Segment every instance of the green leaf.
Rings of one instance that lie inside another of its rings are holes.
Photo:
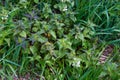
[[[20,34],[20,36],[26,38],[27,36],[26,32],[24,31],[23,30]]]
[[[30,46],[30,51],[34,54],[37,52],[37,48],[34,46]]]
[[[70,19],[75,22],[76,20],[76,18],[73,14],[72,16],[71,14]]]
[[[40,1],[38,0],[34,0],[35,3],[38,3]]]
[[[38,28],[37,27],[33,27],[32,31],[33,30],[35,32],[39,31],[38,30]]]
[[[10,38],[6,38],[5,40],[7,43],[9,47],[10,45]]]
[[[63,49],[61,48],[67,49],[71,49],[71,47],[72,43],[66,39],[62,38],[64,39],[59,39],[58,43],[59,47],[59,49]]]
[[[84,40],[84,36],[81,32],[79,35],[79,40],[80,38],[83,42]]]
[[[39,42],[43,43],[48,41],[48,39],[42,36],[41,35],[38,39]]]
[[[18,43],[22,43],[23,39],[20,37],[18,37]]]
[[[56,33],[55,32],[51,30],[50,33],[56,40]]]
[[[3,39],[0,39],[0,45],[3,45]]]
[[[41,58],[41,56],[40,55],[36,55],[35,57],[36,58],[34,59],[39,61]]]
[[[103,72],[100,73],[99,77],[103,77],[107,75],[107,73],[103,71]]]

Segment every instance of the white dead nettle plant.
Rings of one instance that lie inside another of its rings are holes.
[[[62,9],[62,11],[67,11],[68,9],[67,10],[67,5],[63,7],[65,8]],[[64,2],[69,2],[71,0],[61,0],[61,2],[66,3]]]
[[[63,9],[63,11],[67,11],[68,10],[66,5]]]
[[[66,3],[66,2],[70,4],[71,4],[72,8],[74,5],[74,1],[72,0],[61,0],[62,3]],[[68,5],[64,6],[64,7],[62,11],[67,11],[68,9]]]
[[[8,14],[7,10],[3,9],[2,12],[1,14],[0,12],[0,16],[2,20],[7,20],[8,16]]]
[[[9,16],[10,15],[14,12],[18,10],[20,8],[14,8],[12,11],[8,12],[5,10],[3,10],[2,14],[0,16],[2,16],[1,19],[3,20],[7,20]]]
[[[80,67],[80,60],[81,62],[80,58],[73,58],[73,61],[72,66],[76,67]]]
[[[9,15],[4,15],[6,16],[2,16],[1,19],[3,20],[7,20],[8,16]]]

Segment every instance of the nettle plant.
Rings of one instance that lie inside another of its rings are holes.
[[[0,39],[1,37],[0,42],[0,46],[2,46],[6,44],[10,47],[11,42],[13,39],[13,32],[12,34],[15,24],[14,26],[14,22],[13,24],[12,22],[9,17],[10,17],[9,14],[10,14],[9,10],[4,9],[6,8],[1,7],[0,16],[0,24],[1,22],[0,27],[1,25],[0,30]]]
[[[16,54],[13,54],[14,57],[17,53],[17,59],[19,60],[14,60],[15,63],[11,62],[11,64],[19,66],[21,65],[23,66],[19,68],[21,72],[23,69],[22,67],[26,65],[29,64],[36,66],[41,69],[41,66],[44,67],[43,63],[49,65],[47,66],[52,67],[52,65],[61,66],[62,64],[61,59],[65,59],[64,62],[69,65],[75,67],[80,67],[81,62],[85,63],[85,67],[82,68],[86,68],[90,65],[87,59],[91,57],[84,54],[83,53],[90,55],[90,54],[92,50],[90,47],[92,47],[91,42],[94,42],[91,39],[95,32],[94,28],[95,24],[91,22],[90,22],[89,18],[87,21],[77,21],[76,17],[77,13],[74,9],[75,9],[75,4],[73,0],[62,0],[60,1],[58,0],[54,3],[52,5],[50,1],[46,2],[35,0],[33,4],[30,4],[34,1],[26,1],[22,0],[15,5],[17,6],[12,7],[11,10],[2,9],[0,17],[1,17],[0,21],[2,24],[1,23],[0,33],[1,31],[0,38],[0,45],[4,46],[6,43],[7,48],[5,48],[6,50],[13,46],[17,47],[18,51],[18,53],[14,50],[12,51]],[[31,67],[30,65],[28,69]],[[19,65],[16,64],[21,64]]]
[[[30,2],[26,2],[29,4],[23,4],[27,6],[25,7],[20,7],[19,11],[20,10],[22,9],[23,10],[18,12],[24,12],[21,14],[21,18],[18,20],[14,21],[14,24],[15,26],[13,30],[15,32],[12,32],[14,37],[13,39],[16,44],[17,45],[21,44],[22,48],[21,52],[30,55],[28,58],[33,61],[40,61],[40,59],[48,58],[49,59],[47,60],[52,59],[56,60],[57,58],[61,58],[67,55],[69,57],[70,57],[69,54],[72,55],[70,59],[73,57],[76,57],[76,51],[80,51],[81,46],[82,47],[85,49],[89,48],[88,44],[90,44],[91,36],[95,35],[94,34],[94,30],[93,27],[96,24],[90,23],[89,19],[88,21],[82,21],[78,23],[76,19],[76,14],[77,14],[74,10],[74,1],[70,2],[72,1],[66,0],[68,1],[57,1],[59,2],[53,5],[49,4],[50,3],[38,2],[31,10],[31,8],[27,10],[26,7],[31,6],[29,3]],[[22,5],[22,3],[19,4]],[[71,65],[71,62],[70,63]]]
[[[0,75],[4,76],[3,71],[8,75],[14,74],[14,75],[18,74],[22,74],[28,71],[35,73],[40,73],[40,77],[43,76],[48,80],[52,80],[56,78],[65,79],[78,79],[78,77],[81,77],[81,80],[86,78],[88,80],[93,78],[98,79],[98,76],[103,77],[108,75],[108,77],[113,75],[111,75],[114,69],[117,69],[117,65],[115,64],[110,65],[109,61],[105,61],[108,63],[104,65],[108,68],[110,73],[106,72],[101,73],[103,67],[105,71],[108,69],[101,66],[101,64],[97,65],[99,57],[103,59],[102,54],[100,57],[100,54],[106,45],[102,40],[106,40],[117,39],[119,36],[118,32],[120,32],[119,27],[120,23],[119,22],[119,4],[115,4],[116,0],[112,1],[96,0],[80,0],[82,1],[76,0],[5,0],[1,0],[0,7],[0,64],[0,68],[2,63],[3,73],[0,69]],[[115,52],[119,53],[117,46]],[[119,41],[119,39],[112,42],[111,43]],[[118,56],[115,60],[119,60]],[[63,78],[66,76],[71,78]],[[108,37],[112,35],[116,36]],[[114,74],[113,77],[117,77]]]
[[[48,2],[49,3],[41,2],[43,1],[39,2],[37,0],[33,0],[35,1],[33,8],[28,8],[31,6],[30,2],[24,2],[20,1],[17,6],[18,7],[12,7],[14,8],[10,13],[10,11],[3,8],[0,9],[2,9],[1,14],[1,23],[3,23],[1,29],[1,36],[0,44],[3,45],[7,43],[9,47],[11,43],[15,43],[15,45],[21,45],[23,49],[21,49],[21,52],[24,53],[32,55],[33,55],[37,58],[38,62],[40,58],[43,58],[49,54],[49,56],[53,57],[53,55],[57,57],[54,58],[61,57],[59,56],[63,57],[63,56],[68,54],[68,56],[74,52],[76,55],[75,51],[80,49],[77,47],[83,47],[87,49],[89,47],[88,45],[92,35],[94,35],[94,30],[92,27],[96,25],[92,23],[91,24],[89,20],[87,21],[82,21],[78,23],[76,19],[76,14],[77,14],[74,10],[75,2],[70,0],[62,1],[57,1],[57,3],[53,5],[52,5]],[[30,56],[31,60],[36,60],[36,59],[31,59],[34,57]],[[44,54],[44,55],[41,54],[45,53]],[[5,43],[3,42],[6,41]]]

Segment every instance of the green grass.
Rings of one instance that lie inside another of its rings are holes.
[[[28,76],[29,80],[35,80],[36,78],[42,80],[119,80],[120,72],[120,38],[119,40],[120,34],[120,4],[119,0],[5,0],[1,0],[0,3],[0,79],[13,80],[14,76],[18,76],[20,78],[27,76],[27,74],[31,74]],[[103,64],[99,64],[99,58],[103,53],[104,49],[109,45],[114,45],[114,49],[110,56],[107,57],[107,61]]]

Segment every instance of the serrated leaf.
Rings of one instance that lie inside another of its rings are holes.
[[[27,36],[26,32],[24,31],[23,30],[20,34],[20,36],[26,38]]]
[[[37,48],[34,46],[30,46],[30,50],[33,54],[37,52]]]
[[[59,45],[60,50],[61,48],[68,49],[66,48],[71,49],[71,47],[72,43],[66,39],[59,39],[58,43]]]
[[[38,39],[39,42],[43,43],[48,41],[48,39],[42,36],[41,35]]]
[[[51,30],[50,33],[52,36],[53,37],[56,39],[56,33],[55,32]]]
[[[80,38],[83,42],[84,40],[84,36],[81,32],[79,35],[79,40]]]

